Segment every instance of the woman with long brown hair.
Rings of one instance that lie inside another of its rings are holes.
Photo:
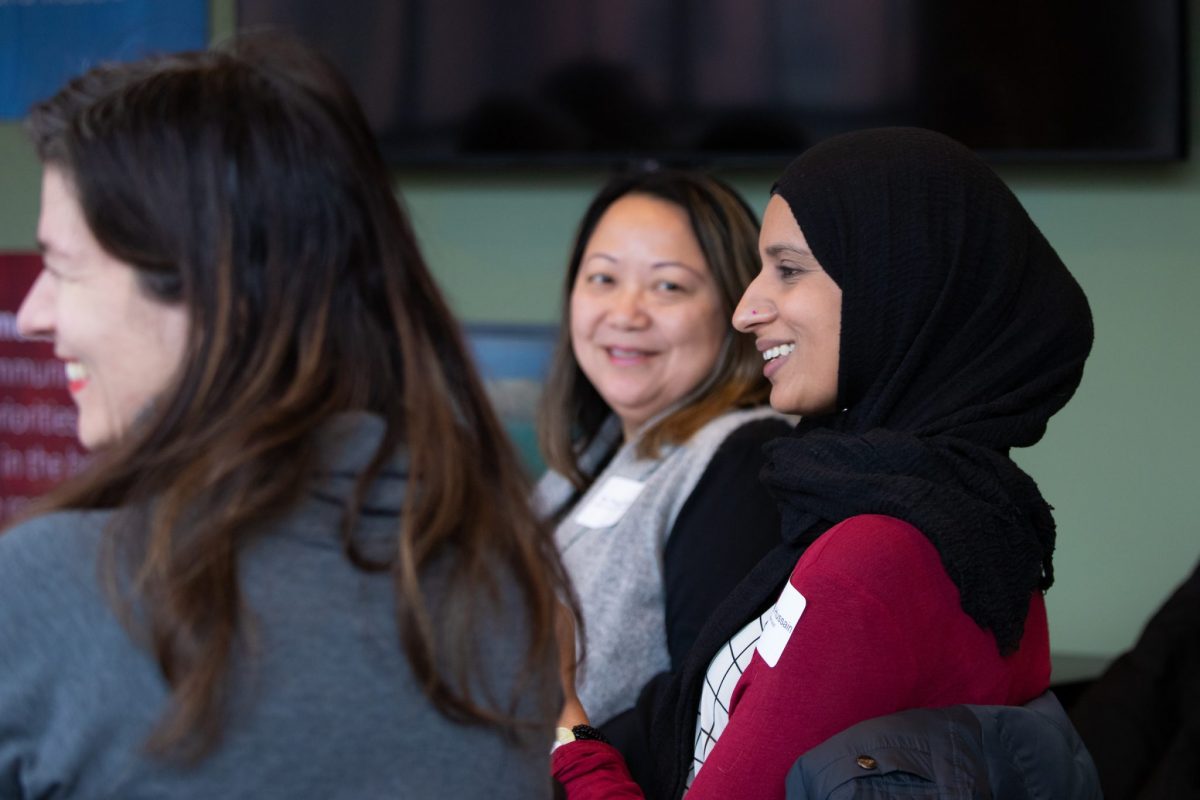
[[[248,38],[221,49],[93,69],[32,110],[28,125],[44,169],[39,238],[46,263],[18,314],[21,333],[53,340],[79,411],[79,438],[95,452],[89,469],[42,500],[30,517],[0,537],[0,796],[258,797],[549,796],[548,746],[559,701],[554,623],[558,599],[571,596],[551,540],[526,503],[529,489],[466,355],[461,336],[425,267],[364,117],[344,82],[322,59],[292,44]]]

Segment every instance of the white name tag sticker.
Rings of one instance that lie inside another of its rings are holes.
[[[768,614],[765,626],[756,646],[758,653],[771,668],[776,666],[806,606],[806,600],[789,581],[786,585],[776,603]]]
[[[627,478],[617,477],[609,477],[575,516],[574,521],[587,528],[603,528],[612,526],[624,515],[644,488],[644,483]]]

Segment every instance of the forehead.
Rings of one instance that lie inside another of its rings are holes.
[[[788,204],[780,195],[776,194],[770,198],[763,215],[759,240],[760,248],[764,254],[771,254],[773,249],[782,246],[805,251],[809,250],[807,242]]]
[[[44,250],[65,253],[71,253],[91,245],[94,240],[84,218],[73,184],[63,171],[53,166],[48,166],[43,170],[41,194],[41,204],[37,234],[39,242]]]
[[[700,253],[700,246],[692,229],[688,215],[684,208],[675,203],[648,194],[632,193],[618,198],[602,214],[589,238],[587,247],[589,251],[600,249],[673,251],[686,252],[693,255]]]

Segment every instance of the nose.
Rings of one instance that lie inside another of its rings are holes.
[[[55,331],[54,312],[54,288],[52,279],[44,268],[38,275],[22,302],[18,311],[16,319],[17,329],[21,336],[28,339],[48,339],[53,337]]]
[[[748,286],[733,313],[732,321],[733,327],[740,332],[745,333],[753,332],[757,327],[774,319],[776,311],[774,306],[761,289],[762,272]]]
[[[627,286],[613,293],[608,314],[610,324],[622,328],[638,328],[644,326],[649,318],[644,307],[642,290],[635,286]]]

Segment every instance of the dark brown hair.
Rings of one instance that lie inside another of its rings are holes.
[[[756,216],[737,192],[720,180],[704,174],[671,170],[657,170],[617,176],[601,189],[587,209],[577,231],[563,289],[563,310],[556,347],[539,409],[538,430],[541,449],[548,466],[567,477],[581,491],[590,484],[595,475],[585,474],[577,458],[594,438],[611,410],[578,365],[570,341],[570,299],[587,244],[601,218],[612,204],[627,194],[645,194],[683,208],[715,282],[724,320],[729,320],[747,285],[751,282],[758,268]],[[663,444],[681,444],[712,419],[731,408],[761,405],[769,395],[769,386],[762,374],[761,360],[751,337],[738,335],[729,326],[723,347],[709,375],[672,412],[645,431],[638,440],[639,455],[654,458]]]
[[[399,638],[419,684],[444,715],[517,732],[550,723],[557,712],[556,606],[572,596],[552,541],[529,507],[527,481],[468,359],[460,332],[427,270],[362,111],[344,82],[326,62],[296,44],[256,35],[221,48],[93,69],[33,109],[27,125],[44,165],[61,170],[72,183],[91,231],[109,253],[134,267],[147,297],[185,307],[191,321],[184,359],[171,384],[128,432],[98,453],[94,466],[49,496],[35,510],[117,508],[106,533],[105,579],[128,624],[147,642],[171,688],[173,703],[149,742],[153,749],[195,757],[209,751],[221,735],[231,653],[250,623],[240,601],[237,567],[241,546],[299,503],[316,465],[318,432],[336,413],[370,411],[386,423],[386,434],[343,511],[340,538],[347,558],[364,570],[390,570],[394,578]],[[515,583],[528,634],[524,690],[541,697],[538,720],[514,719],[515,698],[479,700],[472,691],[487,665],[473,661],[487,616],[471,613]],[[409,458],[410,488],[390,558],[373,562],[354,540],[365,493],[400,447]],[[436,560],[438,577],[436,603],[427,585]]]

